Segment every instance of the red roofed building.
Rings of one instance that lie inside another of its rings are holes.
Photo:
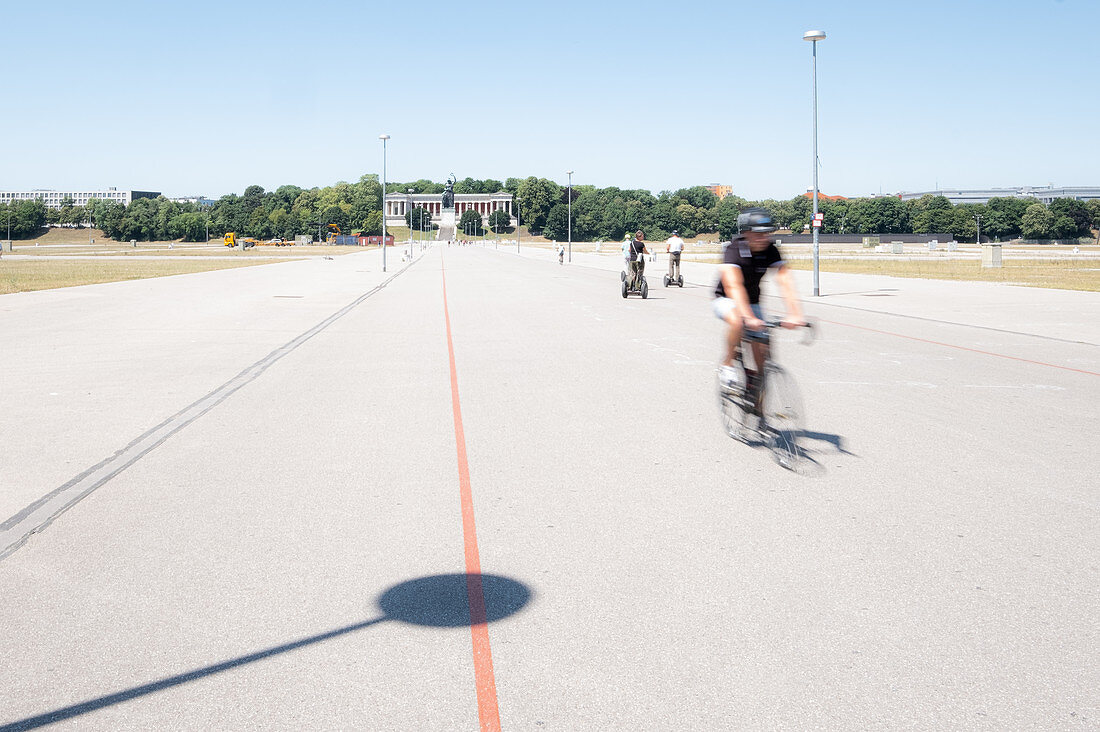
[[[848,200],[848,197],[842,196],[832,196],[824,194],[819,191],[818,196],[819,200],[830,200],[834,201],[841,200]],[[809,190],[803,195],[807,198],[812,199],[813,197],[813,190]]]

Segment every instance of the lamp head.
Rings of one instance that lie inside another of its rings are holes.
[[[818,30],[811,30],[805,32],[803,36],[803,40],[810,41],[817,41],[824,40],[826,36],[825,32]]]
[[[390,139],[390,135],[384,133],[379,135],[379,139],[384,141]]]

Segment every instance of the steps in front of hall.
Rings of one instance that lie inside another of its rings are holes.
[[[441,211],[440,220],[437,236],[437,241],[449,241],[454,239],[456,228],[456,216],[454,207]]]

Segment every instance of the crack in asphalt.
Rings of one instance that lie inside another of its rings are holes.
[[[44,530],[59,516],[187,426],[223,402],[240,389],[252,382],[271,366],[380,291],[422,258],[423,254],[379,284],[309,329],[271,352],[223,384],[143,434],[111,456],[83,472],[61,486],[38,499],[10,518],[0,524],[0,561],[10,555],[23,545],[31,536]]]

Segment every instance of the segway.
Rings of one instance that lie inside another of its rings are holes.
[[[682,289],[684,282],[682,275],[679,272],[679,262],[674,263],[672,258],[670,255],[669,262],[669,272],[663,276],[663,283],[666,288],[673,284],[677,285]],[[672,276],[675,268],[676,275]]]
[[[630,293],[640,294],[643,299],[647,299],[649,290],[647,281],[643,274],[636,278],[632,278],[625,273],[623,273],[621,285],[621,293],[624,300]],[[635,282],[634,279],[639,279],[640,283]]]

